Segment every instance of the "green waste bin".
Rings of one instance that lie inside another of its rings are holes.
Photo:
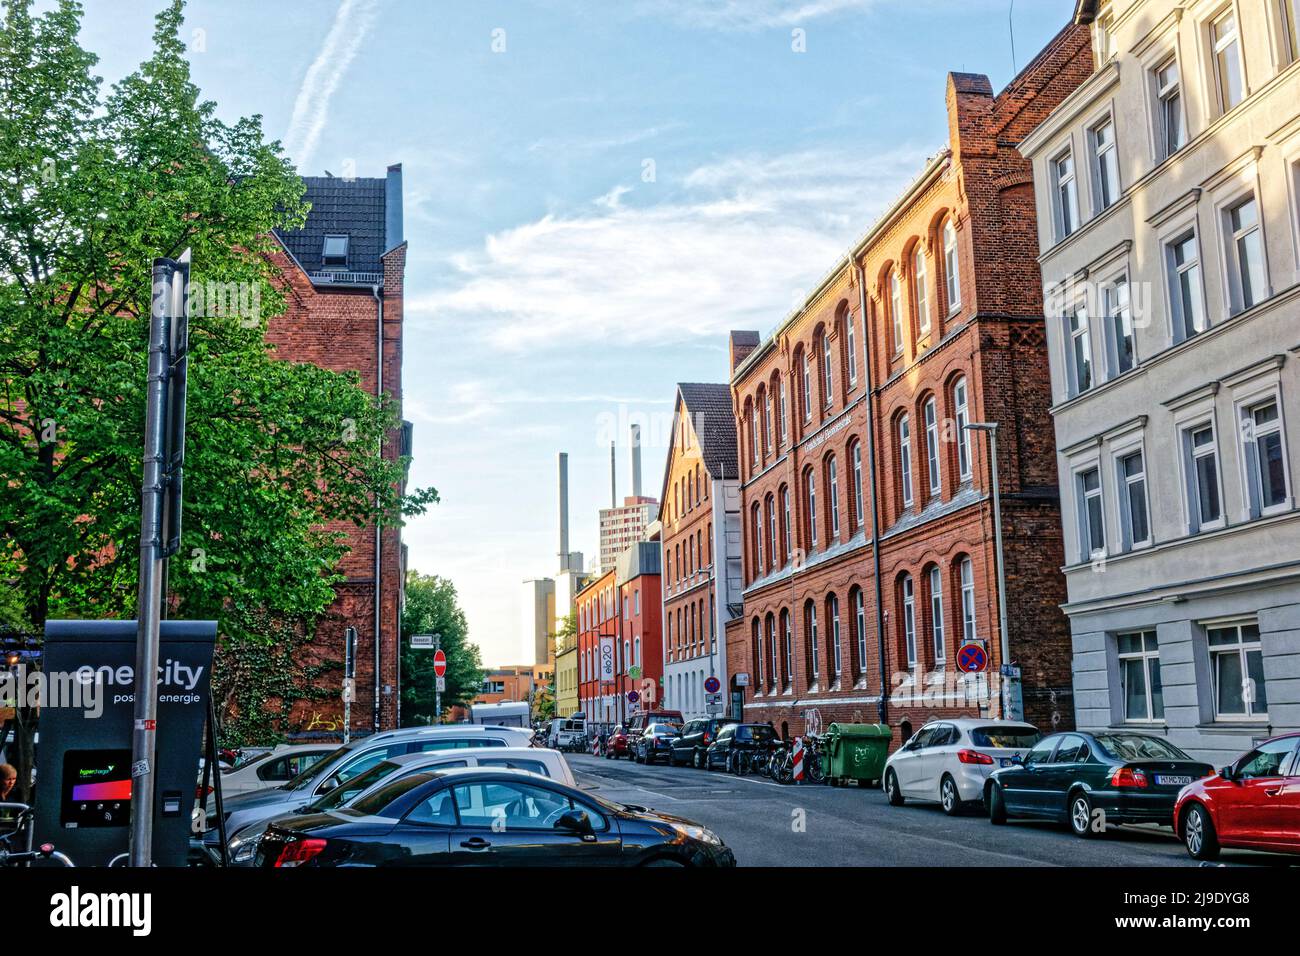
[[[886,724],[833,723],[828,727],[823,753],[823,760],[826,779],[833,786],[843,786],[850,780],[856,780],[860,786],[874,786],[881,777],[892,737],[892,729]]]

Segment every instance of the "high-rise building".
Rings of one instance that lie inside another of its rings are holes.
[[[626,497],[621,506],[601,509],[599,513],[600,569],[602,574],[615,567],[619,556],[634,544],[645,540],[646,529],[655,518],[658,507],[657,499],[642,497]]]

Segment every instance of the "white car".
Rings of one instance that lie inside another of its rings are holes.
[[[1024,755],[1042,736],[1033,725],[1022,722],[968,718],[952,718],[927,723],[886,761],[882,784],[891,805],[900,806],[908,799],[938,802],[949,815],[956,815],[965,804],[982,800],[985,780],[993,771]]]
[[[284,744],[257,755],[233,769],[222,771],[221,782],[223,799],[242,793],[278,786],[288,782],[317,761],[337,749],[337,744],[327,743]],[[209,798],[209,813],[215,811],[211,805],[214,801]]]

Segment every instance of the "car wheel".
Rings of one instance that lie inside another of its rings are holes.
[[[954,779],[946,774],[942,779],[940,789],[940,803],[945,813],[950,816],[955,816],[959,814],[962,808],[962,801]]]
[[[684,867],[687,865],[678,860],[660,857],[647,862],[642,866],[649,867]]]
[[[1001,788],[998,784],[994,783],[989,786],[987,798],[989,819],[993,825],[1004,825],[1008,819],[1005,803]]]
[[[1068,809],[1070,826],[1073,833],[1080,838],[1091,838],[1098,832],[1093,829],[1091,802],[1086,793],[1078,791],[1071,796]]]
[[[704,765],[704,752],[697,748],[693,751],[692,758],[692,766],[696,769],[701,769]]]
[[[1194,859],[1204,861],[1211,861],[1218,858],[1220,849],[1213,823],[1206,809],[1199,804],[1193,804],[1184,816],[1183,831],[1184,843],[1190,856]]]
[[[905,801],[900,789],[895,772],[892,769],[886,772],[885,783],[885,789],[888,797],[888,801],[891,806],[900,806],[904,805]]]

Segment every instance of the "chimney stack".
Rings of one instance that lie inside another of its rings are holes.
[[[610,477],[611,483],[611,508],[618,508],[617,496],[616,469],[616,446],[615,442],[611,441],[610,452],[610,461],[611,473]]]
[[[631,431],[631,465],[632,495],[637,498],[641,497],[642,492],[641,481],[641,450],[640,425],[635,423],[630,425]]]
[[[560,452],[558,458],[559,498],[559,549],[560,571],[568,570],[570,561],[568,515],[568,453]]]
[[[388,167],[387,171],[385,195],[385,252],[390,251],[404,241],[403,207],[403,186],[402,165],[398,163]]]

